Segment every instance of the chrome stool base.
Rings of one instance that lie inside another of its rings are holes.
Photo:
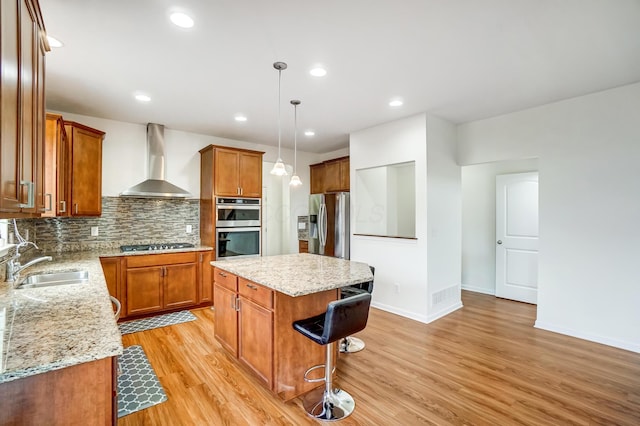
[[[310,416],[323,421],[336,421],[347,417],[355,410],[355,400],[346,392],[337,388],[332,389],[327,396],[324,386],[314,390],[305,395],[303,399],[303,406]]]
[[[339,343],[340,353],[353,353],[361,351],[365,348],[365,342],[361,339],[354,337],[349,336],[345,338]]]

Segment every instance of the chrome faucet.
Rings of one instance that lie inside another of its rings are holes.
[[[17,259],[21,256],[19,252],[17,252],[12,258],[7,261],[6,268],[6,282],[15,282],[19,277],[20,272],[25,269],[35,264],[39,263],[43,261],[51,261],[53,257],[49,256],[44,256],[37,258],[33,259],[25,264],[26,265],[21,265]]]

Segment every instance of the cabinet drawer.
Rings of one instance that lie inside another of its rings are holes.
[[[268,309],[272,309],[273,305],[273,291],[270,289],[247,280],[243,278],[239,278],[238,291],[239,295],[251,300],[260,305]]]
[[[196,262],[196,252],[187,252],[185,253],[155,254],[147,255],[135,255],[127,257],[127,267],[129,268],[153,266],[164,266],[173,264],[194,263]]]
[[[233,274],[218,268],[214,268],[214,281],[216,284],[226,288],[235,292],[237,291],[237,287],[238,277]]]

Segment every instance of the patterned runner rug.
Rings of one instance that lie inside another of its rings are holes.
[[[118,325],[122,335],[158,328],[191,321],[198,319],[189,311],[180,311],[172,313],[121,323]]]
[[[146,356],[145,352],[141,346],[137,345],[124,348],[123,355],[118,357],[119,369],[119,373],[117,382],[118,398],[118,417],[122,417],[132,413],[166,401],[167,397],[164,390]]]

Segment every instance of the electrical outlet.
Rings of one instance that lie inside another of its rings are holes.
[[[193,228],[192,225],[186,225],[186,233],[191,233],[193,232]]]
[[[400,294],[400,285],[398,283],[394,283],[394,290],[395,294]]]
[[[99,227],[97,226],[92,226],[90,232],[91,236],[99,236]]]

